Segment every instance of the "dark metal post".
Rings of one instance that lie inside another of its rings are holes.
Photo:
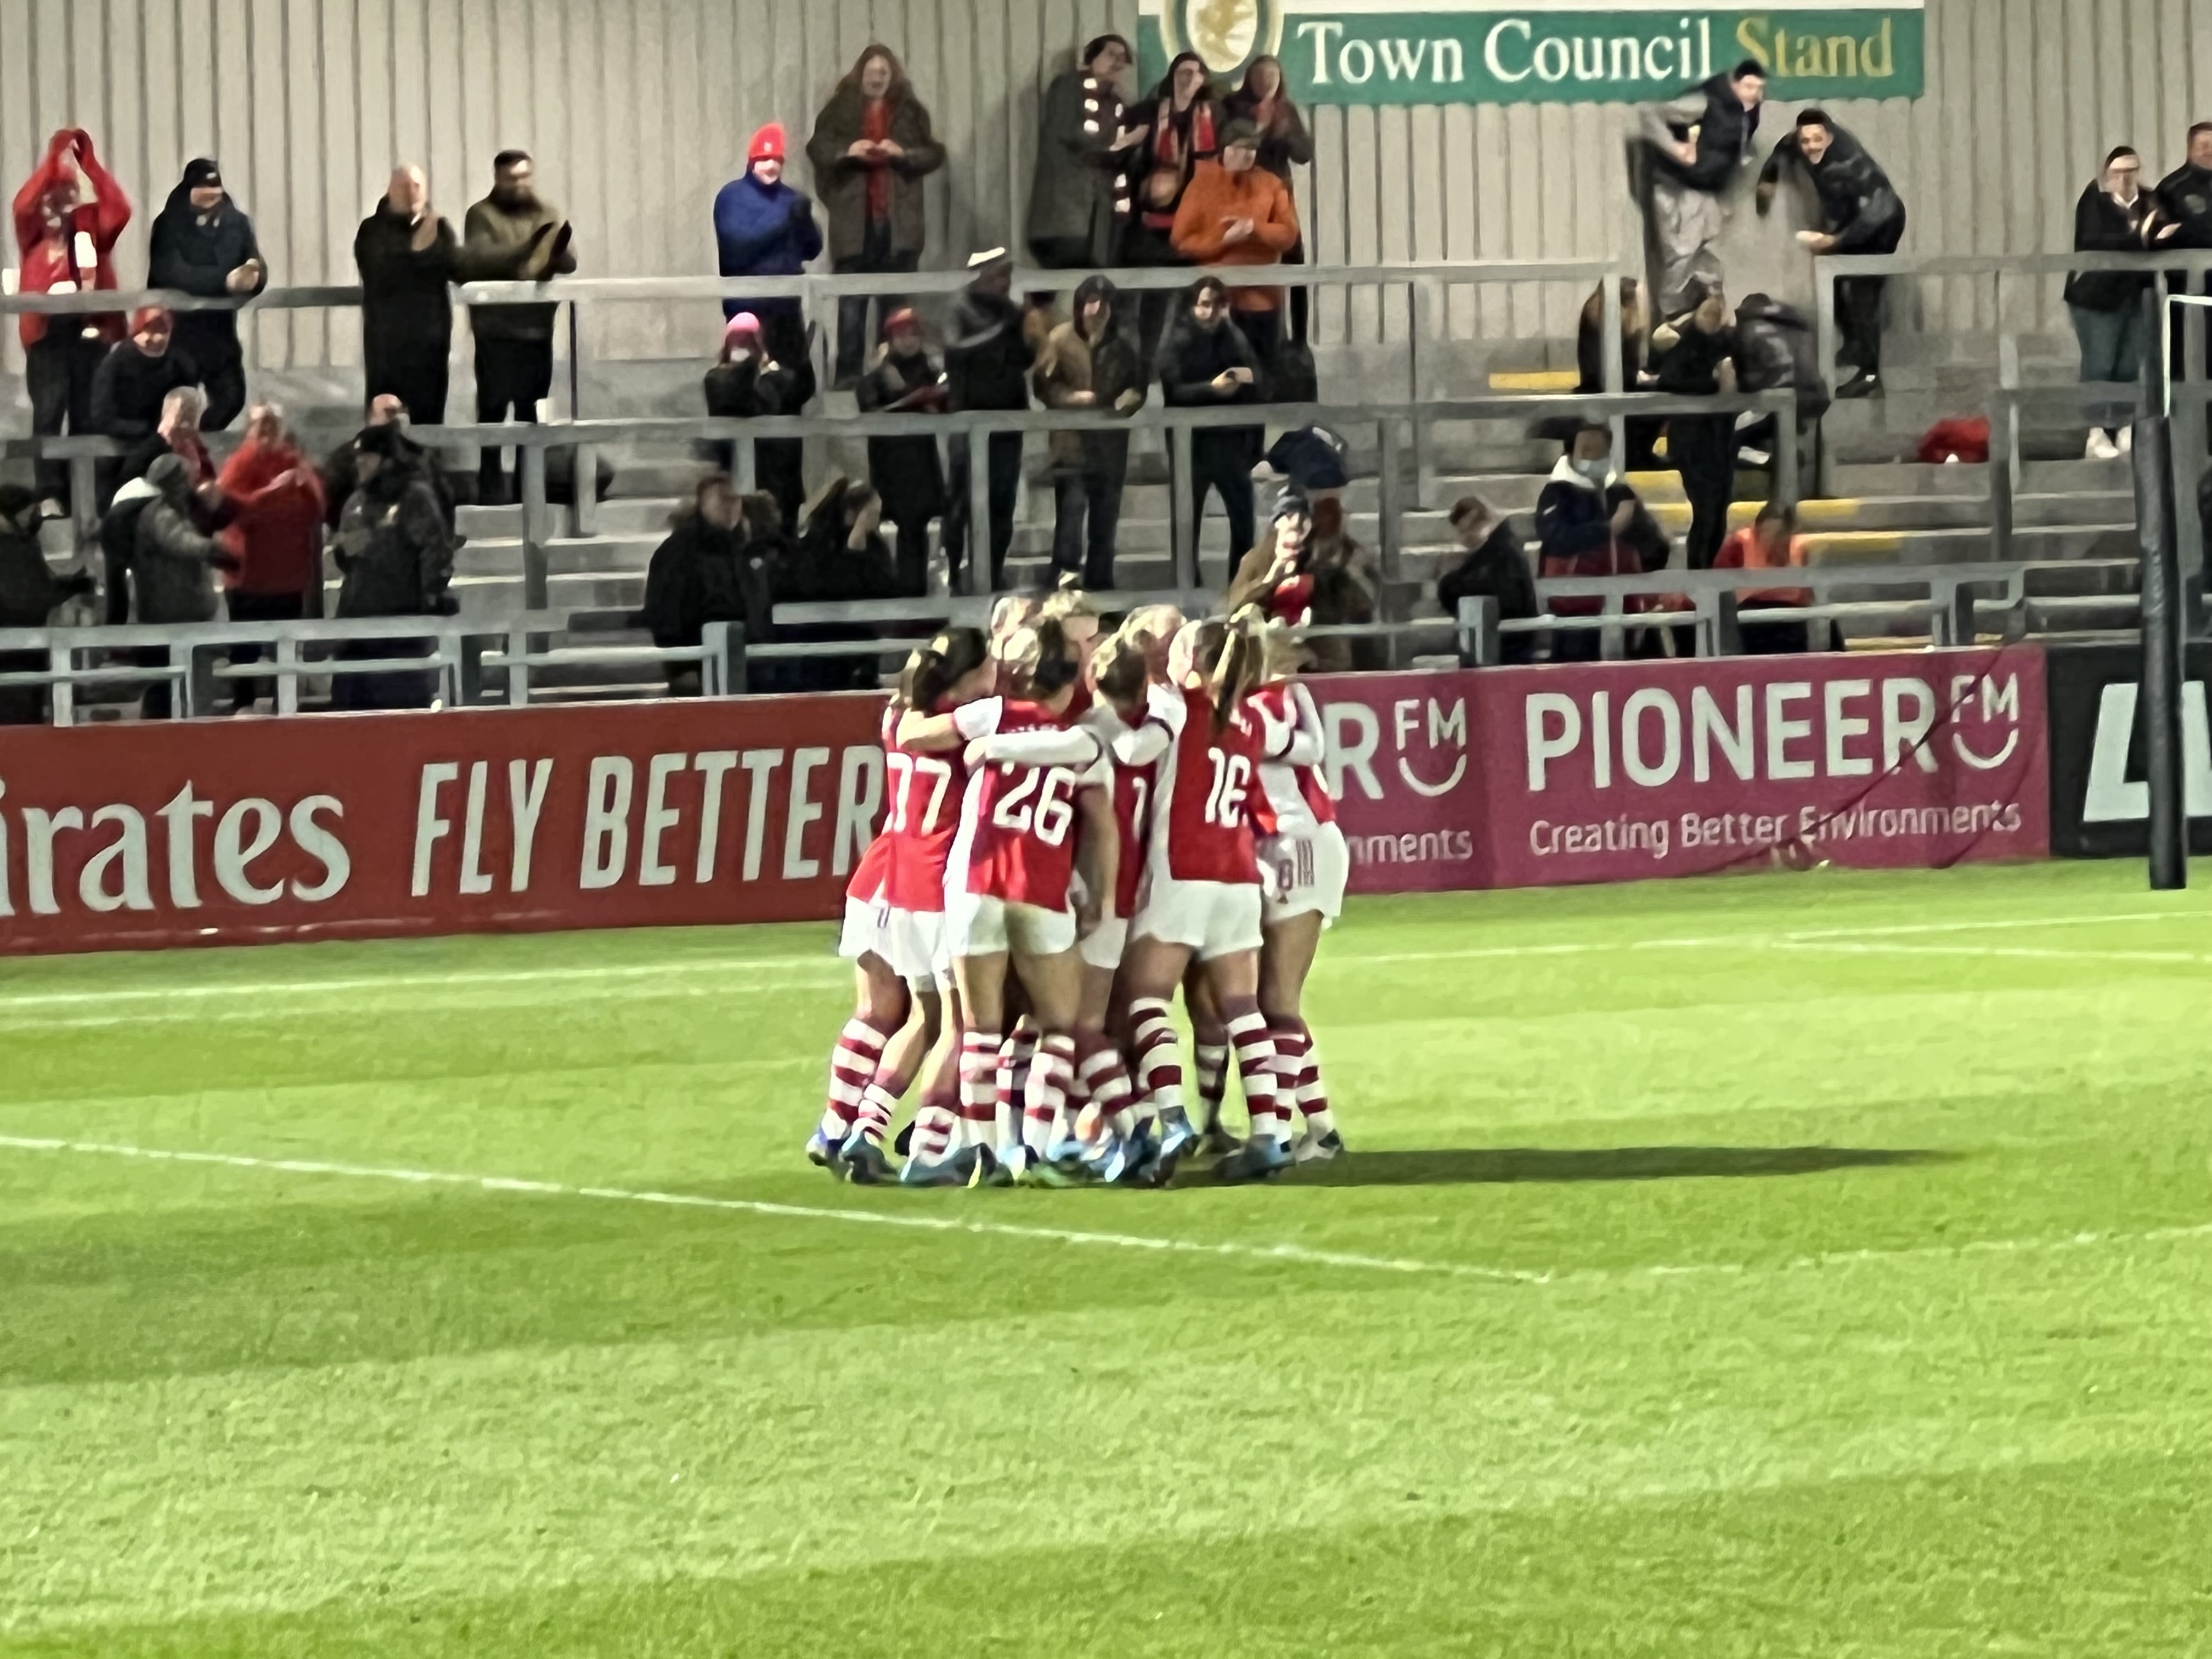
[[[2164,416],[2139,418],[2133,426],[2133,463],[2136,501],[2142,556],[2142,626],[2143,659],[2139,709],[2146,749],[2149,804],[2149,878],[2153,891],[2179,890],[2186,886],[2188,825],[2185,790],[2182,712],[2181,591],[2169,424]]]

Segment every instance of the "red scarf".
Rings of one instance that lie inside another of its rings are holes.
[[[1152,145],[1155,173],[1173,173],[1176,180],[1173,197],[1163,205],[1148,198],[1143,222],[1157,229],[1171,229],[1184,186],[1188,184],[1194,157],[1213,154],[1217,150],[1212,106],[1204,100],[1194,100],[1182,118],[1188,127],[1188,143],[1178,130],[1171,97],[1160,101]],[[1147,197],[1156,186],[1146,185]]]
[[[866,201],[867,217],[872,221],[883,221],[890,218],[891,184],[888,165],[878,162],[869,165],[866,181]],[[885,142],[890,137],[891,112],[889,97],[865,103],[861,137],[871,143]]]

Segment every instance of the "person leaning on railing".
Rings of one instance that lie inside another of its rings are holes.
[[[526,151],[511,149],[495,156],[493,190],[467,210],[458,270],[464,280],[542,282],[577,270],[572,227],[556,207],[536,195],[534,161]],[[507,421],[510,410],[517,422],[535,422],[539,403],[550,394],[556,303],[532,303],[473,307],[470,317],[475,347],[477,421],[485,424]],[[489,505],[510,501],[498,445],[484,445],[479,460],[478,501]]]
[[[150,229],[149,258],[149,285],[202,298],[244,300],[263,292],[269,277],[252,222],[227,191],[216,161],[204,157],[189,161]],[[225,430],[245,406],[247,391],[235,308],[193,309],[179,313],[173,325],[175,347],[199,370],[207,394],[206,428]]]
[[[1814,256],[1887,254],[1896,251],[1906,226],[1906,210],[1884,171],[1854,136],[1834,124],[1824,110],[1812,106],[1799,112],[1794,131],[1777,143],[1759,178],[1756,194],[1759,216],[1767,214],[1783,166],[1793,159],[1814,187],[1826,228],[1799,232],[1798,239]],[[1883,295],[1888,279],[1879,275],[1836,278],[1836,310],[1844,360],[1855,364],[1857,373],[1833,395],[1848,398],[1873,395],[1880,390],[1880,356]]]

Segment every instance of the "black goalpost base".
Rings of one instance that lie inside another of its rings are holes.
[[[2134,489],[2142,556],[2141,592],[2142,666],[2139,708],[2144,742],[2149,803],[2148,871],[2152,891],[2179,890],[2187,885],[2187,830],[2182,717],[2184,607],[2173,477],[2170,420],[2154,415],[2133,422]]]

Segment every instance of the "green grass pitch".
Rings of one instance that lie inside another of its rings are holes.
[[[1826,872],[1622,889],[1360,902],[1325,945],[1312,1003],[1353,1160],[1328,1179],[1237,1190],[914,1193],[837,1188],[799,1158],[848,991],[823,927],[311,946],[6,963],[0,997],[0,1654],[55,1656],[1339,1656],[2212,1654],[2212,1127],[2207,1118],[2212,906],[2199,894],[2148,896],[2135,866],[2045,866],[1888,876]]]

